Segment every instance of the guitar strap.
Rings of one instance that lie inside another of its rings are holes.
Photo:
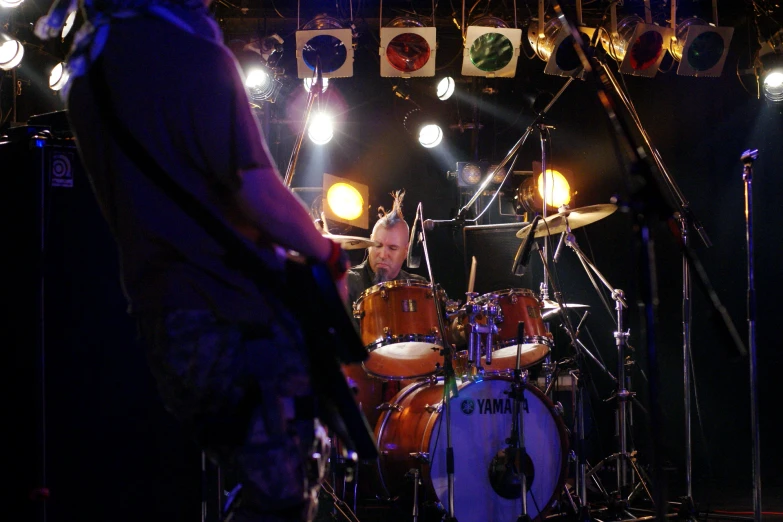
[[[296,275],[300,278],[309,278],[325,304],[309,315],[314,322],[304,328],[310,355],[314,390],[319,400],[318,408],[320,417],[346,444],[357,452],[361,458],[372,459],[377,457],[377,450],[366,420],[356,404],[339,366],[339,362],[356,363],[365,360],[368,354],[343,306],[328,269],[324,264],[309,261],[306,269]],[[111,91],[105,76],[103,58],[101,54],[91,66],[88,76],[93,95],[107,131],[111,133],[125,156],[173,201],[177,204],[231,255],[253,274],[260,274],[255,279],[261,290],[275,294],[291,309],[295,309],[295,292],[280,280],[279,274],[273,274],[252,243],[238,233],[167,173],[120,119],[111,100]],[[298,295],[299,299],[314,308],[311,296]],[[320,345],[313,346],[314,336]]]

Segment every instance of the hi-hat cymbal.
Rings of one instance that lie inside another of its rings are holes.
[[[617,210],[617,206],[613,204],[598,204],[560,212],[539,221],[534,236],[535,238],[558,234],[566,230],[566,223],[573,229],[578,228],[592,223],[610,215]],[[530,230],[530,225],[527,225],[516,233],[516,238],[523,238],[527,236]]]
[[[374,246],[381,246],[378,242],[370,239],[358,236],[335,235],[329,234],[323,234],[328,238],[340,244],[344,250],[362,249]]]

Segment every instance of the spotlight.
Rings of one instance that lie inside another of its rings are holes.
[[[775,103],[779,103],[783,102],[783,30],[777,32],[769,41],[763,43],[758,53],[755,66],[758,81],[766,99],[771,102]]]
[[[438,83],[436,89],[436,94],[439,100],[443,101],[447,100],[454,94],[456,85],[455,79],[449,76],[448,76],[441,79]]]
[[[323,145],[329,142],[333,137],[333,122],[331,116],[323,112],[317,112],[312,115],[308,128],[308,136],[313,143],[319,145]]]
[[[734,28],[730,27],[716,27],[699,18],[688,18],[676,26],[675,36],[671,40],[669,49],[675,60],[679,62],[677,74],[682,75],[700,77],[719,77],[726,59]]]
[[[406,114],[403,120],[404,126],[409,133],[414,136],[423,147],[428,148],[434,148],[442,142],[443,136],[443,130],[431,115],[426,114],[419,108],[414,108]]]
[[[532,23],[528,28],[528,40],[536,55],[542,60],[547,62],[544,72],[551,75],[570,76],[581,72],[582,64],[574,47],[574,37],[563,28],[559,18],[553,18],[544,24],[544,32],[539,32],[538,23]],[[579,27],[579,31],[583,41],[589,41],[595,28]]]
[[[619,69],[621,73],[647,77],[652,77],[657,74],[659,65],[665,54],[664,43],[670,40],[671,34],[671,29],[658,26],[651,23],[646,23],[640,16],[632,15],[623,19],[608,31],[602,28],[601,37],[601,42],[604,48],[611,57],[621,63]]]
[[[62,88],[67,82],[69,78],[69,74],[66,67],[64,62],[60,62],[53,67],[50,74],[49,81],[49,86],[51,90],[58,91],[62,89]]]
[[[313,76],[318,62],[323,77],[353,77],[353,62],[354,54],[352,30],[345,27],[338,19],[325,15],[319,15],[304,26],[302,30],[296,31],[296,46],[297,68],[298,77],[302,79]]]
[[[77,10],[73,10],[67,17],[61,33],[61,38],[65,39],[74,26],[75,20],[77,14]]]
[[[556,209],[569,203],[572,195],[567,176],[572,177],[571,172],[564,169],[547,168],[546,180],[542,174],[540,162],[533,162],[533,175],[526,178],[517,188],[514,195],[515,208],[517,213],[530,212],[540,212],[543,208],[544,200],[548,206]],[[544,186],[546,181],[546,191]]]
[[[312,77],[304,78],[303,84],[305,91],[309,93],[313,84],[316,80]],[[322,88],[321,93],[326,92],[329,83],[327,78],[322,78]]]
[[[474,21],[467,29],[463,54],[462,74],[466,76],[473,76],[510,78],[515,77],[521,41],[521,29],[509,28],[502,19],[492,16],[484,16]]]
[[[0,0],[0,7],[8,8],[12,8],[17,6],[21,4],[24,0]]]
[[[24,48],[20,41],[12,38],[4,33],[0,32],[0,69],[7,70],[11,70],[12,69],[21,63],[24,53]]]
[[[251,99],[255,101],[267,101],[274,103],[283,85],[277,77],[277,72],[272,68],[268,67],[260,54],[256,51],[246,49],[236,53],[237,59],[245,74],[245,85],[248,90]]]
[[[409,16],[394,18],[387,26],[380,29],[381,40],[379,52],[381,59],[381,77],[421,77],[434,76],[435,72],[436,37],[436,27],[425,27],[421,21]]]
[[[344,223],[361,228],[368,229],[369,219],[367,211],[369,198],[369,189],[367,185],[329,174],[325,173],[323,180],[323,210],[325,219]]]
[[[507,170],[507,166],[497,170],[498,164],[491,164],[487,161],[478,161],[476,162],[457,162],[457,167],[456,176],[458,187],[467,188],[471,188],[479,184],[489,172],[495,172],[489,184],[495,188],[504,180]]]

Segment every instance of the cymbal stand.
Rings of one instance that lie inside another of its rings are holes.
[[[528,411],[527,403],[524,394],[526,379],[522,379],[521,360],[521,349],[525,335],[524,328],[524,322],[520,321],[518,325],[517,336],[517,352],[510,397],[513,401],[513,414],[511,435],[509,439],[508,458],[514,464],[515,470],[520,476],[520,489],[522,504],[522,512],[516,522],[530,522],[527,506],[527,476],[525,470],[528,456],[526,450],[524,435],[524,422],[523,410]],[[487,353],[492,350],[488,346]]]
[[[635,459],[628,450],[628,423],[631,416],[629,409],[629,402],[634,398],[634,393],[630,391],[626,371],[626,355],[627,341],[631,331],[624,331],[623,312],[627,307],[624,292],[619,289],[615,289],[581,250],[577,244],[574,235],[570,232],[565,235],[565,243],[579,258],[583,265],[591,270],[611,293],[612,298],[615,302],[616,318],[616,329],[614,333],[615,342],[617,349],[617,370],[615,398],[617,405],[617,423],[619,447],[619,452],[608,457],[597,464],[592,470],[599,469],[606,460],[616,460],[617,493],[620,501],[619,509],[630,516],[626,508],[638,490],[636,486],[631,489],[631,494],[626,498],[622,497],[629,488],[628,471],[629,464],[650,499],[654,503],[654,498],[648,485],[649,480],[643,470],[637,466]]]

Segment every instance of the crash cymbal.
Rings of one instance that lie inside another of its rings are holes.
[[[564,231],[567,223],[572,229],[581,227],[599,220],[612,214],[617,210],[617,206],[613,204],[598,204],[565,211],[557,213],[539,221],[534,236],[535,238],[558,234]],[[527,225],[516,233],[516,238],[523,238],[527,236],[530,230],[530,225]]]
[[[335,235],[327,234],[323,234],[328,238],[340,244],[344,250],[362,249],[374,246],[381,246],[378,242],[370,239],[358,236]]]
[[[556,309],[560,307],[556,301],[548,299],[543,299],[543,309]],[[591,306],[589,305],[573,303],[564,303],[566,308],[585,308]]]
[[[589,305],[573,303],[564,303],[564,307],[562,310],[556,301],[545,299],[543,302],[543,310],[541,316],[543,320],[547,320],[552,317],[558,315],[563,309],[580,308],[588,308],[591,306]]]

